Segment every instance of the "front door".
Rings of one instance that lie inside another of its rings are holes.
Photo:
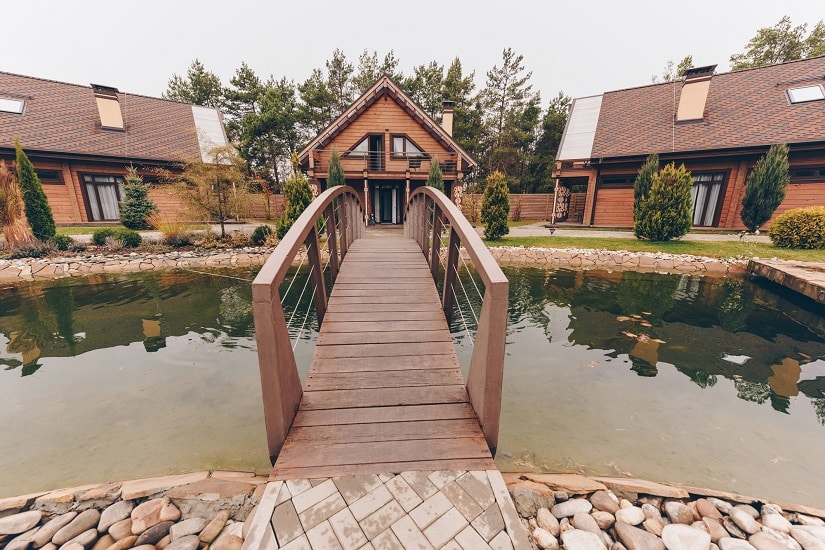
[[[400,201],[402,197],[400,186],[396,185],[375,185],[373,197],[373,208],[376,223],[395,224],[401,223],[400,214],[401,210],[400,205]]]

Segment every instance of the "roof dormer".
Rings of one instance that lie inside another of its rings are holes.
[[[124,123],[120,107],[117,88],[95,84],[91,84],[96,101],[102,128],[107,129],[111,129],[124,130]]]
[[[685,122],[702,121],[704,118],[704,111],[711,81],[716,65],[712,65],[702,67],[692,68],[687,70],[684,75],[685,79],[682,89],[676,116],[676,122]]]

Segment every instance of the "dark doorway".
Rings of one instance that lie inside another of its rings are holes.
[[[380,222],[383,223],[393,223],[393,189],[387,188],[381,188],[379,196],[381,217]]]
[[[374,171],[380,171],[384,169],[383,140],[383,135],[369,135],[369,170]]]

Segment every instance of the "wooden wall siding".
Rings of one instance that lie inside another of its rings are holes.
[[[75,214],[75,205],[72,197],[69,192],[69,185],[64,184],[61,185],[49,184],[42,185],[53,214],[54,219],[56,223],[70,223],[78,221]]]
[[[410,138],[421,150],[431,154],[438,154],[440,162],[456,157],[419,124],[409,113],[388,96],[384,96],[372,105],[329,143],[324,146],[325,152],[336,148],[342,156],[342,166],[346,172],[360,171],[364,169],[365,161],[361,158],[347,158],[344,154],[368,134],[384,134],[384,149],[387,155],[386,171],[406,171],[408,164],[407,159],[393,159],[391,153],[392,147],[391,136],[403,134]],[[428,164],[423,161],[422,168],[417,171],[426,179]],[[325,163],[318,169],[326,172]]]
[[[520,201],[521,208],[520,219],[525,220],[549,220],[551,212],[553,197],[553,194],[510,194],[510,210],[509,219],[513,220],[516,213],[515,210]],[[472,213],[473,205],[475,202],[476,218],[480,217],[480,213],[483,196],[482,194],[464,194],[462,200],[462,211],[467,219],[472,219]]]
[[[620,227],[633,227],[633,210],[634,192],[632,188],[627,189],[599,189],[595,202],[592,224],[597,226]]]

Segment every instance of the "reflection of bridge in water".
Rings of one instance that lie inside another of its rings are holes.
[[[498,439],[509,282],[470,225],[448,198],[429,187],[414,191],[406,211],[405,236],[375,238],[366,227],[358,198],[345,186],[325,191],[294,224],[253,283],[253,297],[268,443],[274,469],[245,547],[278,547],[306,537],[306,547],[333,547],[371,543],[377,548],[405,538],[437,548],[460,540],[487,545],[497,537],[520,547],[530,548],[501,476],[492,460]],[[283,312],[281,288],[287,296],[294,285],[284,278],[300,250],[304,250],[310,274],[301,292],[310,295],[321,330],[304,389],[300,385],[289,330],[305,325],[308,312]],[[467,382],[463,378],[447,324],[455,310],[461,317],[472,315],[477,326]],[[460,276],[462,243],[482,282],[469,285]],[[478,293],[482,306],[478,312],[469,309],[469,293]],[[450,239],[443,251],[441,235],[448,222]],[[320,250],[319,224],[326,233],[325,250]],[[435,284],[443,281],[441,296]]]

